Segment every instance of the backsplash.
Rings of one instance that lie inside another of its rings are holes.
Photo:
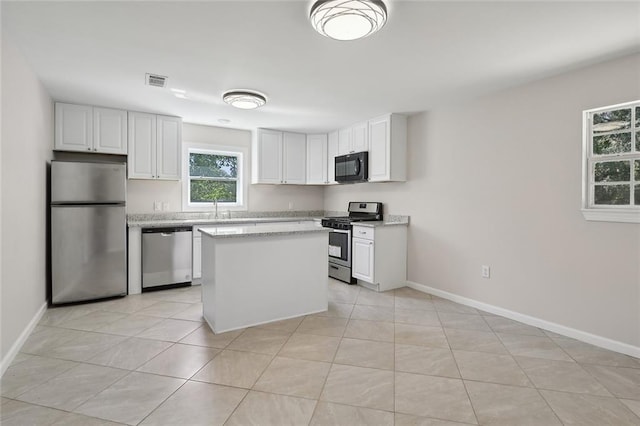
[[[321,217],[325,216],[325,212],[321,210],[313,210],[311,211],[268,211],[264,212],[256,211],[231,211],[219,212],[217,219],[248,218],[291,217]],[[214,212],[163,212],[161,213],[136,213],[127,215],[128,220],[133,221],[170,220],[192,220],[196,219],[211,220],[216,219]]]

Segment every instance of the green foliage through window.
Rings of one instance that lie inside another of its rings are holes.
[[[594,154],[598,155],[620,153],[631,152],[631,132],[625,133],[613,134],[596,136],[593,137],[593,148]]]
[[[208,203],[217,202],[236,203],[238,200],[238,165],[239,157],[236,155],[227,155],[216,153],[202,153],[190,152],[189,157],[190,193],[190,203]]]
[[[609,111],[593,114],[593,129],[594,133],[599,133],[629,129],[631,125],[631,108]]]
[[[630,185],[596,185],[594,189],[595,200],[594,201],[596,205],[628,205],[630,202]]]
[[[626,182],[630,181],[631,174],[630,173],[630,161],[613,161],[609,162],[600,162],[595,164],[595,182]]]
[[[586,165],[589,171],[588,179],[585,183],[589,188],[587,206],[606,206],[635,207],[640,206],[640,101],[634,101],[627,104],[587,111],[585,115],[586,123],[590,127],[589,142],[589,149],[586,153]]]

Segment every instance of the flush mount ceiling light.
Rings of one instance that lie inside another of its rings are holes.
[[[366,37],[379,30],[385,24],[387,17],[387,9],[383,1],[375,0],[318,0],[312,5],[310,16],[311,25],[321,34],[332,39],[344,41]]]
[[[223,101],[228,104],[237,108],[244,109],[254,109],[265,105],[266,101],[266,97],[262,94],[254,91],[246,90],[230,90],[223,94]]]

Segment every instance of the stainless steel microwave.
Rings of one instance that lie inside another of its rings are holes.
[[[340,183],[351,183],[366,182],[368,179],[368,152],[364,151],[335,157],[335,180]]]

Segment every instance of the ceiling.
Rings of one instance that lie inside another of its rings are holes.
[[[249,129],[259,127],[308,132],[329,131],[389,112],[411,113],[448,105],[582,66],[640,51],[640,2],[581,2],[387,1],[391,15],[384,29],[363,40],[342,43],[318,35],[308,22],[310,1],[234,1],[114,2],[2,2],[2,31],[21,51],[55,100],[182,116],[185,122]],[[234,88],[251,88],[267,94],[268,105],[252,111],[234,109],[221,101],[221,93]],[[147,72],[169,76],[169,87],[186,90],[188,99],[175,98],[170,90],[144,85]],[[228,124],[220,124],[219,119],[231,120]]]

